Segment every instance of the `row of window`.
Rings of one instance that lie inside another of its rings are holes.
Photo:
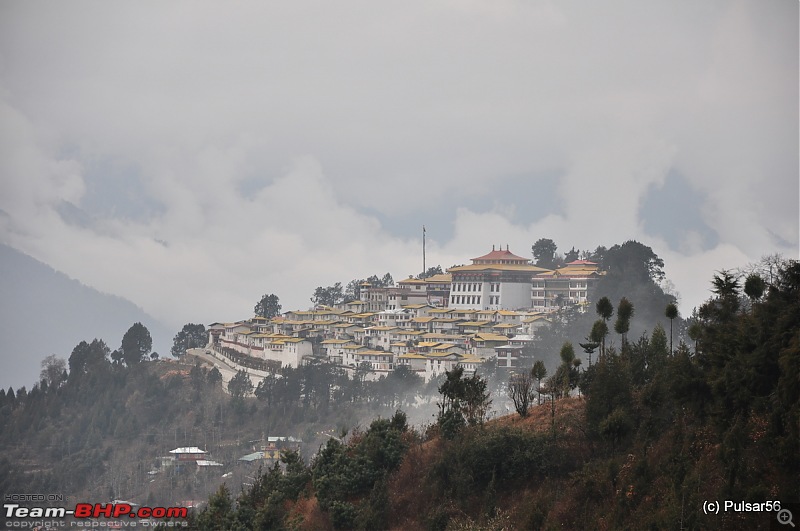
[[[481,305],[481,296],[451,295],[451,304],[462,304]]]
[[[482,291],[482,283],[457,283],[453,285],[453,291],[458,291],[471,292]]]
[[[570,297],[565,300],[571,302],[586,301],[586,292],[582,290],[577,297]],[[556,301],[552,298],[547,298],[545,299],[533,299],[532,304],[534,306],[546,306],[548,301]]]
[[[368,355],[364,356],[360,356],[362,362],[363,361],[371,361],[386,362],[391,360],[392,356],[381,356],[371,355]],[[355,356],[351,356],[350,355],[351,359],[355,359]]]
[[[587,282],[583,281],[577,281],[579,282],[570,283],[569,286],[570,289],[579,289],[587,287]],[[543,289],[546,287],[545,282],[541,281],[536,281],[532,282],[532,289]]]
[[[576,293],[570,293],[570,298],[574,298],[585,299],[587,295],[587,291],[581,291]],[[532,291],[532,297],[537,298],[543,298],[548,296],[545,291]],[[568,294],[566,292],[558,293],[565,296]],[[549,296],[555,296],[552,292]]]

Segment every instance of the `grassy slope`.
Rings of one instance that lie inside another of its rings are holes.
[[[490,519],[485,513],[487,492],[476,491],[460,499],[454,499],[433,490],[431,471],[457,441],[445,441],[438,437],[411,446],[398,469],[389,478],[390,520],[392,529],[407,530],[444,528],[451,529],[658,529],[699,528],[722,529],[768,529],[774,514],[702,514],[702,500],[723,500],[725,479],[720,462],[720,442],[712,429],[688,427],[683,419],[644,445],[636,441],[616,449],[601,446],[590,439],[584,431],[585,402],[581,397],[556,401],[555,438],[551,472],[543,476],[533,475],[521,482],[497,487],[496,516]],[[769,449],[758,445],[765,429],[762,421],[752,418],[746,430],[750,445],[742,458],[746,463],[747,472],[772,483],[766,499],[781,499],[781,484],[790,481],[769,463]],[[526,419],[513,414],[487,423],[482,429],[488,432],[509,429],[538,434],[552,440],[552,422],[550,405],[534,406]],[[303,529],[332,529],[329,518],[320,510],[314,498],[301,497],[292,507],[293,520]]]

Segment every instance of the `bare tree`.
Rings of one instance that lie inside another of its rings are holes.
[[[537,380],[537,384],[536,388],[537,392],[537,402],[540,406],[541,402],[541,396],[542,392],[541,385],[541,380],[547,376],[547,370],[542,360],[537,360],[534,364],[531,370],[531,376]]]
[[[51,354],[41,361],[41,367],[40,380],[43,380],[47,382],[48,388],[56,387],[61,383],[67,365],[65,360],[57,357],[53,354]]]
[[[534,389],[533,377],[529,371],[525,371],[519,374],[515,374],[510,377],[507,390],[509,398],[514,402],[515,409],[520,416],[524,418],[528,415],[528,409],[533,397]]]

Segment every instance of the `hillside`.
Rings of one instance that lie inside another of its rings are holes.
[[[154,349],[164,356],[168,353],[170,342],[174,333],[126,299],[97,291],[8,246],[0,244],[0,364],[4,368],[0,375],[0,388],[7,389],[12,385],[16,388],[23,385],[29,388],[39,380],[40,362],[50,354],[62,357],[84,338],[107,338],[112,349],[120,346],[116,342],[134,322],[141,322],[148,328],[153,338]]]
[[[285,455],[283,468],[272,468],[256,478],[251,488],[237,496],[221,487],[194,521],[196,529],[272,529],[286,526],[303,529],[769,529],[775,524],[776,510],[756,511],[733,507],[714,513],[707,510],[706,502],[761,504],[774,501],[797,510],[800,497],[800,380],[800,264],[792,261],[765,292],[746,282],[747,304],[738,281],[724,272],[714,279],[715,296],[700,308],[693,334],[694,350],[682,342],[671,354],[663,332],[631,342],[623,340],[621,350],[609,349],[579,376],[582,397],[560,398],[570,388],[570,378],[549,380],[547,394],[557,400],[535,407],[527,419],[508,417],[483,423],[475,415],[484,399],[482,379],[448,374],[437,424],[421,431],[410,428],[402,411],[387,419],[375,419],[366,430],[353,433],[345,442],[330,439],[308,466],[292,454]]]
[[[260,382],[251,399],[248,392],[225,394],[215,371],[186,360],[126,362],[110,359],[110,349],[100,340],[78,343],[69,357],[69,373],[15,392],[0,391],[0,490],[7,492],[61,492],[76,500],[106,501],[117,498],[148,505],[205,502],[190,520],[196,529],[681,529],[768,529],[775,515],[752,512],[705,514],[703,504],[708,501],[795,503],[800,497],[800,294],[800,263],[787,262],[771,284],[755,289],[750,278],[743,284],[724,271],[713,280],[714,296],[700,308],[690,326],[692,345],[680,341],[672,352],[663,327],[632,340],[622,337],[620,350],[609,346],[584,368],[562,352],[562,365],[542,384],[542,404],[530,407],[526,419],[515,415],[487,420],[490,400],[502,410],[506,394],[482,375],[465,376],[460,367],[427,384],[402,367],[375,383],[349,376],[343,369],[321,361],[279,371]],[[302,438],[300,452],[282,451],[278,462],[240,462],[274,436]],[[205,468],[165,459],[173,448],[199,445],[220,467]]]
[[[301,451],[306,460],[333,434],[394,411],[388,401],[398,399],[375,386],[365,386],[342,375],[321,372],[326,366],[283,370],[279,382],[287,384],[269,396],[239,400],[224,391],[219,374],[192,358],[141,362],[129,367],[109,360],[109,349],[101,339],[77,344],[69,358],[69,376],[53,385],[38,382],[28,390],[0,391],[0,492],[61,492],[74,501],[124,499],[138,503],[172,505],[190,500],[203,501],[224,481],[237,491],[265,462],[243,463],[238,459],[257,450],[268,437],[292,437],[303,440]],[[174,448],[197,446],[208,452],[208,458],[223,465],[202,470],[193,466],[177,466],[166,459]],[[335,384],[341,390],[326,404],[320,403],[311,385],[329,390]]]

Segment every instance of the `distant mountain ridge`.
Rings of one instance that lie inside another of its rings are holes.
[[[100,292],[77,281],[41,262],[4,244],[0,245],[0,387],[7,389],[10,385],[16,389],[24,385],[29,389],[38,381],[41,361],[50,354],[67,359],[76,345],[82,340],[103,339],[112,350],[119,347],[123,335],[133,323],[140,322],[148,328],[153,339],[153,349],[163,356],[168,355],[173,333],[167,327],[130,301],[121,297]]]

